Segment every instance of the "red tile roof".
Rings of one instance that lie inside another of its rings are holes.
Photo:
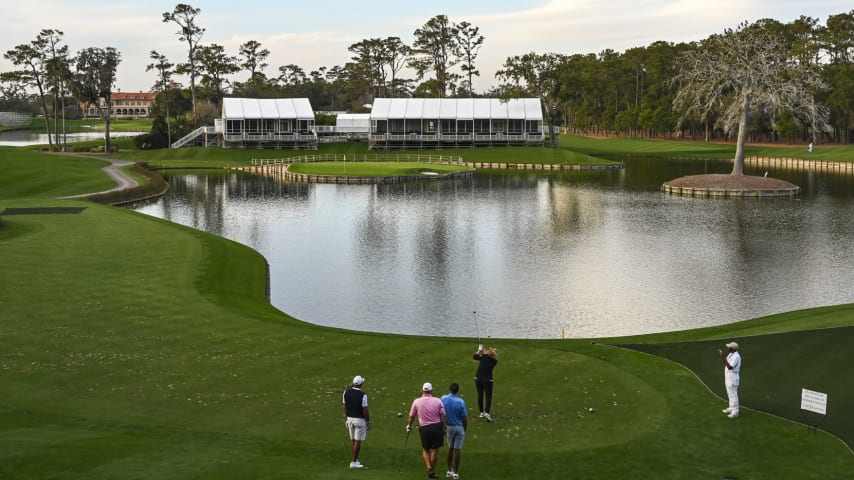
[[[154,92],[112,92],[112,101],[123,100],[143,100],[152,101],[155,99],[156,93]]]

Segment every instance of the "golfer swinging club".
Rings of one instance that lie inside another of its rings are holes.
[[[726,343],[727,353],[719,349],[718,351],[725,366],[725,386],[729,402],[728,408],[724,409],[723,413],[727,414],[729,418],[737,418],[739,415],[739,407],[738,388],[740,381],[740,377],[741,357],[739,351],[739,345],[735,342]]]
[[[498,352],[494,347],[484,351],[484,345],[479,343],[478,348],[472,358],[480,363],[475,376],[475,384],[477,391],[477,398],[480,417],[485,419],[489,422],[493,421],[490,414],[493,392],[493,370],[498,362]],[[484,408],[484,395],[487,399]]]

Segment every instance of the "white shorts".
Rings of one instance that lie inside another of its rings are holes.
[[[462,425],[448,425],[446,428],[446,433],[448,448],[461,449],[463,446],[465,435],[465,431]]]
[[[367,424],[365,418],[359,418],[347,417],[345,424],[349,433],[351,440],[364,441],[366,437],[367,428]]]

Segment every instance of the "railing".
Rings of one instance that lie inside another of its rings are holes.
[[[371,134],[368,139],[372,142],[475,142],[481,143],[488,142],[540,142],[544,140],[544,134],[540,133],[508,134],[495,133],[491,134],[394,134],[386,133],[384,134]],[[253,134],[241,133],[235,134],[223,133],[223,140],[228,143],[251,142],[309,142],[318,141],[318,136],[314,133],[296,133],[292,132],[284,133],[263,133]],[[214,126],[204,126],[198,128],[187,135],[172,143],[172,148],[178,148],[188,145],[202,135],[218,134]]]
[[[318,137],[313,133],[296,133],[292,132],[282,133],[284,132],[275,133],[269,132],[271,133],[262,133],[252,134],[248,133],[230,134],[224,134],[224,140],[227,142],[240,142],[244,141],[255,142],[262,142],[285,141],[289,142],[296,141],[309,141],[314,140]]]
[[[479,142],[536,142],[544,140],[544,134],[535,132],[533,133],[514,133],[510,134],[504,133],[468,134],[420,134],[416,133],[404,134],[382,133],[384,134],[371,134],[369,139],[373,142],[396,142],[417,141],[468,142],[472,141]]]
[[[184,146],[195,140],[198,137],[207,133],[215,133],[215,127],[210,127],[203,126],[194,130],[188,134],[172,143],[172,148],[179,148]]]
[[[748,156],[744,158],[745,165],[757,166],[775,169],[805,170],[834,171],[854,173],[854,162],[799,158],[781,157],[764,157]]]
[[[440,137],[441,141],[451,142],[464,141],[472,141],[472,134],[441,134]]]
[[[429,163],[457,164],[461,165],[465,164],[463,158],[458,156],[442,155],[395,154],[318,154],[314,155],[303,155],[295,157],[275,159],[251,159],[251,166],[271,166],[295,163],[324,162],[381,162],[385,161],[390,162],[406,162]]]

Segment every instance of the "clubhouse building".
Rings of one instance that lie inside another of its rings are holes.
[[[110,114],[112,119],[125,119],[148,118],[151,112],[151,108],[156,96],[156,92],[123,92],[120,91],[111,93],[111,100],[112,106]],[[100,118],[100,112],[106,109],[106,100],[100,97],[98,102],[102,110],[100,110],[97,106],[87,103],[80,104],[84,118]]]

